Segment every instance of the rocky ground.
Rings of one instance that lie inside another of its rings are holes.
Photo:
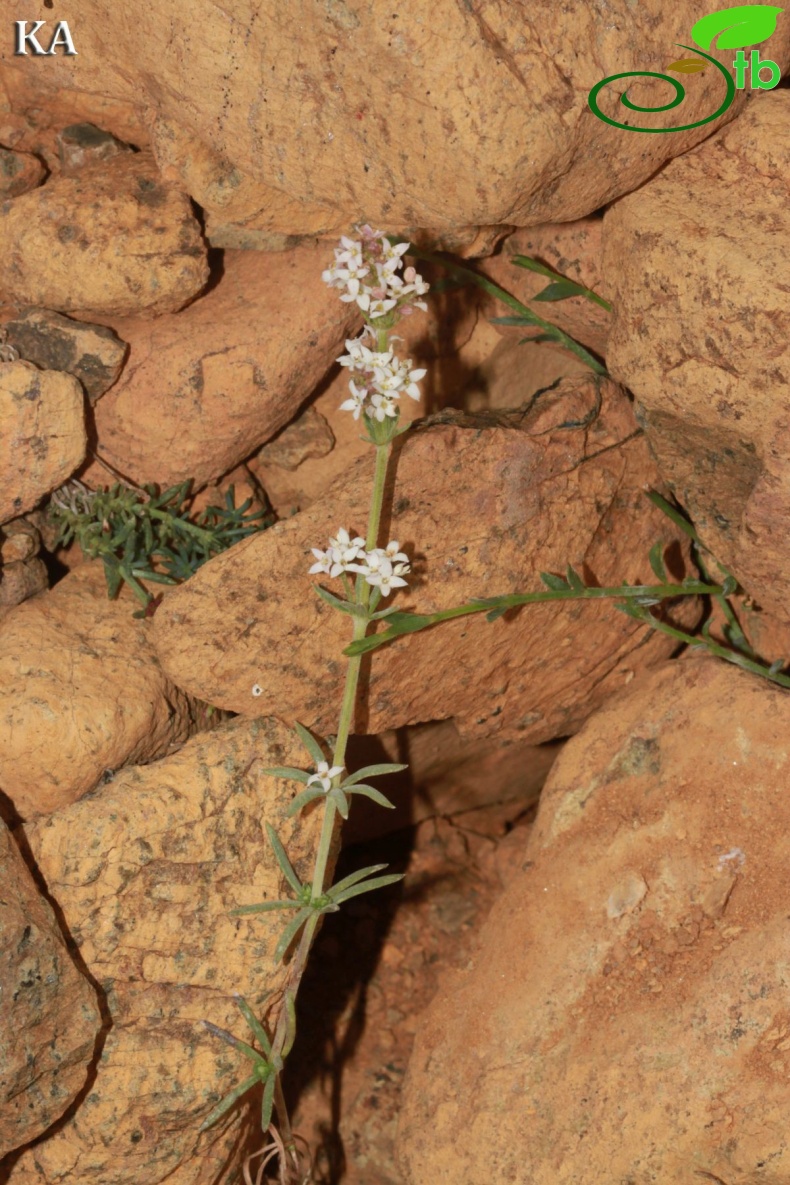
[[[429,23],[417,0],[375,19],[358,3],[294,4],[288,36],[271,2],[200,8],[201,37],[181,35],[195,12],[152,2],[143,41],[122,7],[72,0],[79,55],[0,60],[0,1157],[0,1185],[239,1185],[257,1142],[258,1094],[202,1134],[199,1126],[248,1064],[202,1022],[243,1034],[235,991],[273,1026],[297,956],[275,960],[279,914],[231,915],[288,887],[265,830],[276,827],[302,884],[311,878],[321,813],[288,814],[294,788],[266,769],[303,764],[294,723],[326,736],[337,728],[350,622],[313,594],[312,553],[343,525],[363,532],[374,466],[337,360],[363,328],[363,308],[322,281],[338,237],[367,222],[472,269],[481,285],[414,257],[431,288],[427,308],[398,322],[399,352],[424,372],[419,403],[407,398],[386,484],[382,532],[405,548],[413,569],[395,604],[433,614],[476,598],[541,588],[541,573],[603,587],[728,578],[725,597],[684,596],[650,622],[593,599],[518,606],[492,622],[473,615],[398,639],[364,660],[347,765],[409,764],[383,781],[392,813],[359,799],[331,856],[339,875],[384,862],[405,879],[324,918],[304,983],[284,1086],[322,1185],[790,1184],[787,833],[790,453],[787,90],[743,91],[715,122],[720,72],[688,74],[682,131],[644,137],[595,119],[587,93],[631,57],[656,72],[700,15],[690,3],[661,15],[614,0],[604,30],[597,7],[456,6],[440,0]],[[157,555],[141,502],[173,522],[155,499],[181,482],[179,531]],[[548,276],[517,264],[525,256],[604,299],[542,299]],[[491,282],[543,319],[543,333],[493,320],[507,312]],[[790,24],[778,19],[769,52],[783,70],[790,62]],[[257,520],[241,528],[229,489]],[[669,517],[645,496],[653,490],[676,509]],[[733,49],[707,48],[729,70]]]

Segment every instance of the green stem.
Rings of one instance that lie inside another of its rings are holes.
[[[358,656],[349,659],[336,741],[333,756],[333,764],[344,767],[348,737],[352,726],[362,658]],[[377,545],[391,443],[376,445],[376,459],[366,542],[366,548],[370,550]],[[327,867],[335,838],[337,810],[333,802],[326,800],[311,891],[313,900],[323,894]],[[295,996],[304,972],[319,919],[317,912],[305,924],[290,970],[287,988]],[[275,1052],[281,1050],[285,1040],[287,1019],[285,1007],[279,1014],[273,1045]],[[353,641],[364,639],[368,624],[366,619],[353,617]],[[357,582],[357,603],[367,606],[371,589],[363,579]],[[283,1100],[283,1110],[278,1106],[278,1115],[287,1116]],[[282,1100],[281,1089],[276,1097]]]

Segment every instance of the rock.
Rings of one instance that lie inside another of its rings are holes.
[[[130,343],[129,359],[118,384],[97,404],[95,418],[101,456],[138,485],[154,480],[165,487],[192,476],[196,489],[234,468],[290,420],[342,350],[344,339],[360,324],[354,312],[320,278],[328,259],[325,246],[272,255],[227,252],[222,279],[211,291],[177,316],[162,316],[154,321],[130,320],[113,323],[120,337]],[[92,485],[106,482],[105,473],[82,475]]]
[[[116,602],[108,600],[103,565],[96,561],[83,563],[45,595],[17,607],[5,616],[0,637],[0,727],[6,737],[0,757],[0,784],[21,817],[31,818],[71,803],[95,787],[104,773],[128,763],[151,761],[188,736],[192,726],[188,699],[164,676],[148,643],[147,622],[131,616],[138,603],[123,590]]]
[[[74,174],[84,167],[94,164],[102,164],[123,153],[129,152],[130,148],[122,143],[109,133],[91,123],[80,123],[70,125],[58,132],[57,138],[62,172],[67,175]]]
[[[790,110],[790,94],[781,90],[751,104],[741,119],[695,151],[672,163],[638,192],[617,203],[604,218],[604,271],[616,311],[607,358],[611,372],[635,392],[638,415],[661,471],[693,519],[706,545],[733,571],[751,595],[775,616],[790,622],[790,568],[785,541],[790,515],[790,424],[783,394],[790,367],[790,315],[786,306],[787,268],[780,244],[790,229],[787,179],[790,156],[783,133]],[[738,185],[738,211],[734,217],[732,191]]]
[[[2,1003],[0,1026],[0,1157],[42,1134],[66,1109],[84,1086],[100,1026],[100,1015],[94,990],[75,965],[60,932],[53,911],[34,882],[5,823],[0,820],[0,996]]]
[[[274,465],[291,473],[307,461],[323,457],[333,450],[335,438],[327,421],[312,405],[305,412],[289,425],[273,440],[264,446],[257,454],[257,463],[265,468]]]
[[[37,187],[43,179],[46,171],[42,163],[34,156],[26,153],[16,152],[0,147],[0,198],[13,198]]]
[[[381,778],[377,783],[396,808],[384,812],[368,800],[358,799],[343,832],[344,845],[367,841],[435,818],[457,820],[460,827],[473,813],[511,810],[512,815],[527,811],[537,800],[548,771],[559,751],[560,743],[538,745],[496,737],[463,739],[452,718],[385,732],[376,737],[353,737],[350,743],[348,767],[354,769],[384,761],[409,765],[407,771]]]
[[[131,95],[129,101],[116,100],[90,86],[85,93],[62,85],[40,70],[27,71],[16,68],[21,59],[6,60],[0,61],[0,142],[15,150],[34,154],[43,160],[50,172],[57,174],[61,168],[58,135],[59,130],[69,125],[92,122],[125,143],[140,148],[148,147],[150,138],[142,113],[138,96]],[[77,59],[66,59],[74,63]]]
[[[642,491],[655,477],[626,396],[615,385],[588,378],[562,384],[531,411],[471,418],[449,411],[406,434],[399,452],[388,533],[416,557],[419,582],[399,603],[431,612],[495,593],[540,588],[539,571],[563,572],[569,561],[605,585],[651,579],[646,555],[656,538],[674,538],[669,521],[653,512]],[[245,715],[274,711],[327,732],[335,727],[345,670],[339,656],[349,640],[348,622],[313,594],[310,547],[320,545],[342,525],[355,530],[367,520],[373,458],[369,455],[356,463],[314,505],[207,563],[183,586],[168,592],[154,619],[153,639],[164,668],[177,685],[210,702]],[[366,711],[359,710],[354,731],[368,733],[453,716],[463,737],[496,735],[537,743],[574,732],[595,706],[639,671],[671,652],[671,644],[606,605],[534,606],[490,625],[481,615],[454,621],[420,635],[400,639],[373,656]],[[250,695],[255,683],[263,688],[260,698]]]
[[[13,519],[34,508],[40,499],[68,479],[82,462],[86,448],[86,432],[84,418],[84,394],[78,381],[70,375],[52,371],[42,372],[28,362],[0,362],[0,523]]]
[[[200,229],[187,196],[164,187],[148,154],[127,154],[80,170],[76,175],[53,178],[46,186],[0,205],[0,249],[7,260],[2,282],[7,299],[66,312],[76,311],[101,318],[134,314],[156,315],[180,309],[203,290],[209,275]]]
[[[545,392],[564,379],[580,379],[590,374],[590,367],[570,351],[552,343],[532,344],[509,338],[499,341],[486,359],[475,370],[464,393],[464,405],[472,411],[502,410],[525,406],[543,397],[541,393]]]
[[[790,699],[782,689],[722,662],[694,656],[653,671],[600,710],[565,747],[548,779],[523,864],[481,930],[479,948],[467,969],[440,982],[434,1002],[421,1019],[404,1091],[398,1145],[408,1185],[456,1181],[548,1185],[587,1181],[679,1182],[698,1177],[735,1185],[788,1180],[790,1152],[784,1119],[790,1101],[785,960],[790,817],[788,797]]]
[[[23,518],[5,522],[0,530],[0,559],[3,564],[26,561],[38,553],[41,543],[41,536],[35,524]]]
[[[77,321],[46,309],[27,309],[22,314],[6,323],[7,343],[24,359],[45,370],[55,370],[71,374],[80,380],[92,404],[117,381],[128,347],[107,327]]]
[[[543,0],[525,21],[523,7],[482,1],[473,7],[441,0],[427,11],[423,0],[408,0],[372,19],[369,4],[354,0],[320,6],[299,0],[288,9],[298,39],[283,27],[275,1],[232,11],[223,6],[157,5],[147,15],[145,37],[123,11],[99,9],[96,0],[74,0],[82,43],[77,58],[48,58],[48,85],[93,92],[147,108],[235,170],[251,190],[273,233],[296,234],[344,229],[360,218],[389,228],[527,225],[575,220],[645,183],[667,161],[707,137],[715,123],[667,135],[631,134],[595,118],[588,108],[588,93],[596,83],[625,69],[665,72],[676,42],[688,41],[700,5],[684,0],[664,14],[621,0],[612,0],[603,23],[595,7],[561,7]],[[720,108],[724,89],[717,69],[684,79],[687,92],[682,108],[644,117],[656,128],[695,124]],[[668,106],[667,82],[635,83],[634,100],[644,106]],[[780,21],[770,41],[770,57],[786,70],[790,29]],[[15,58],[9,71],[40,78],[38,58]],[[630,114],[617,104],[616,86],[600,97],[604,113]],[[740,90],[724,118],[735,118],[749,98]],[[175,29],[192,30],[188,49],[172,40]],[[733,52],[712,48],[712,55],[730,69]]]
[[[601,269],[602,237],[602,217],[594,216],[563,224],[546,224],[515,232],[506,238],[499,253],[483,262],[478,269],[545,320],[555,325],[603,359],[606,355],[612,314],[587,298],[579,296],[556,301],[536,301],[535,297],[552,283],[551,279],[512,263],[515,256],[526,256],[546,265],[559,274],[588,288],[603,298],[607,296],[605,282]],[[521,338],[539,333],[538,328],[497,326],[498,330],[508,338]],[[489,316],[497,316],[512,312],[491,299]]]
[[[0,569],[0,617],[4,616],[8,610],[48,588],[49,580],[46,566],[42,559],[33,558],[23,562],[3,563]]]
[[[185,1185],[235,1179],[246,1150],[240,1136],[250,1123],[246,1107],[240,1105],[217,1127],[198,1137],[198,1127],[219,1099],[248,1075],[248,1063],[203,1029],[203,1018],[247,1039],[250,1035],[230,993],[239,991],[258,1015],[264,1014],[266,994],[283,988],[284,969],[273,965],[272,948],[282,928],[282,915],[272,913],[237,919],[228,915],[235,906],[281,895],[282,877],[264,833],[264,821],[274,825],[299,873],[309,875],[321,812],[295,823],[283,817],[293,795],[290,784],[262,776],[261,769],[273,764],[304,764],[304,750],[277,721],[233,721],[190,741],[178,752],[154,764],[126,769],[82,801],[66,806],[27,830],[32,851],[90,972],[102,982],[110,1025],[90,1093],[73,1116],[43,1143],[24,1152],[8,1173],[8,1185],[54,1185],[75,1172],[98,1185],[149,1185],[166,1180]]]

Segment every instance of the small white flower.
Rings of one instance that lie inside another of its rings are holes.
[[[365,540],[360,537],[350,538],[349,533],[342,527],[335,538],[330,538],[329,542],[332,559],[332,565],[330,571],[330,576],[335,577],[346,571],[355,570],[354,561],[364,557]]]
[[[347,399],[340,405],[339,410],[344,410],[351,411],[354,420],[358,420],[363,410],[368,393],[366,388],[358,389],[352,380],[349,384],[352,393],[351,397]]]
[[[366,580],[369,585],[379,588],[382,596],[387,597],[395,587],[405,587],[408,582],[394,571],[386,571],[383,564],[381,572],[375,572],[366,577]]]
[[[389,542],[387,546],[384,550],[384,554],[392,563],[397,564],[404,563],[408,568],[409,560],[407,555],[399,550],[400,546],[398,540],[394,540]]]
[[[370,401],[372,409],[369,414],[379,422],[383,422],[386,417],[394,417],[399,413],[393,395],[376,393],[372,396]]]
[[[384,316],[396,306],[397,301],[393,299],[379,299],[371,300],[367,297],[367,304],[362,305],[362,298],[358,298],[357,302],[363,311],[367,311],[369,317],[372,319]]]
[[[331,549],[324,551],[316,548],[312,548],[312,553],[316,558],[317,562],[312,565],[309,570],[309,574],[323,573],[330,574],[334,560]]]
[[[331,788],[331,784],[334,777],[342,773],[344,767],[333,766],[330,768],[328,762],[323,761],[318,764],[316,772],[308,778],[307,785],[320,785],[324,791],[328,793]]]

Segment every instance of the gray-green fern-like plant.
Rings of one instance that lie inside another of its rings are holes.
[[[109,598],[114,599],[125,582],[144,607],[133,616],[149,615],[159,601],[140,582],[173,585],[188,579],[205,562],[249,535],[272,524],[273,516],[265,510],[253,510],[251,497],[236,508],[234,486],[227,490],[224,506],[211,505],[193,517],[187,505],[191,496],[192,478],[161,491],[155,483],[136,488],[119,483],[94,491],[75,479],[53,492],[47,512],[59,529],[56,544],[66,546],[75,539],[86,556],[103,560]]]

